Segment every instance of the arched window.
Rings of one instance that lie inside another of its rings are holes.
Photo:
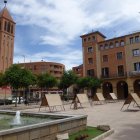
[[[109,48],[114,48],[112,41],[111,43],[110,41]]]
[[[8,22],[7,31],[8,32],[10,32],[10,22]]]
[[[4,29],[6,32],[7,28],[7,22],[5,21]]]
[[[11,25],[11,33],[13,33],[13,25]]]
[[[105,44],[104,47],[106,49],[110,48],[109,47],[108,44]]]
[[[1,20],[0,22],[0,31],[1,29]]]
[[[124,46],[125,45],[124,40],[121,40],[120,45],[120,46]]]
[[[115,43],[116,48],[117,47],[119,47],[119,42],[117,40]]]
[[[100,50],[104,50],[104,46],[102,45],[100,45]]]

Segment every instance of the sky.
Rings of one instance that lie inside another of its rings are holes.
[[[14,48],[14,63],[19,63],[30,62],[37,62],[42,60],[49,62],[56,62],[61,63],[65,65],[67,70],[72,69],[72,67],[82,64],[82,42],[80,36],[94,31],[99,31],[107,37],[107,39],[131,33],[140,30],[140,0],[77,0],[8,0],[7,7],[13,18],[16,23],[15,41]],[[0,0],[0,8],[1,10],[4,6],[3,0]]]

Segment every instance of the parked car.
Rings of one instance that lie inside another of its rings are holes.
[[[24,98],[22,97],[20,97],[20,103],[24,103]],[[12,103],[16,103],[16,98],[15,96],[12,100]],[[17,97],[17,103],[19,103],[19,97]]]
[[[12,104],[12,99],[0,99],[0,105],[4,105],[5,103],[5,105]]]

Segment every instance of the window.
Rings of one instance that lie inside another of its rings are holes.
[[[121,39],[120,46],[124,46],[125,44],[123,40],[122,41]]]
[[[8,22],[7,31],[8,32],[10,32],[10,26],[11,28],[10,22]]]
[[[102,69],[102,77],[109,77],[109,68],[107,67],[103,68]]]
[[[86,50],[90,53],[93,52],[93,47],[88,47],[88,50]]]
[[[129,40],[130,40],[130,44],[133,44],[134,43],[133,38],[132,36]]]
[[[118,52],[117,55],[117,60],[119,60],[123,58],[123,53],[122,52]]]
[[[11,33],[13,33],[13,25],[11,25]]]
[[[139,56],[140,54],[140,50],[138,49],[134,49],[133,51],[132,49],[133,55],[134,56]]]
[[[108,62],[108,55],[103,55],[103,62]]]
[[[104,46],[102,45],[100,45],[100,50],[104,50]]]
[[[105,44],[104,48],[107,49],[109,48],[108,44]]]
[[[87,70],[87,76],[94,76],[94,69],[89,69],[91,70]]]
[[[84,42],[86,42],[86,38],[84,38]]]
[[[5,21],[4,29],[6,32],[7,28],[7,22]]]
[[[123,65],[119,65],[118,68],[118,76],[124,76],[124,69]]]
[[[109,48],[114,48],[112,41],[109,46]]]
[[[135,42],[138,43],[139,41],[139,36],[135,36]]]
[[[88,41],[90,41],[90,39],[92,38],[88,37]]]
[[[97,40],[96,39],[95,36],[92,36],[93,41]]]
[[[134,62],[134,70],[136,71],[140,71],[140,62],[136,62],[135,64]]]
[[[117,47],[119,47],[119,42],[117,40],[115,43],[116,48]]]
[[[89,64],[93,64],[93,58],[88,58],[88,62]]]

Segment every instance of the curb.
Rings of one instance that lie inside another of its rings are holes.
[[[96,137],[90,140],[102,140],[107,137],[114,133],[114,132],[113,128],[112,130],[110,130],[104,133],[103,134]]]

